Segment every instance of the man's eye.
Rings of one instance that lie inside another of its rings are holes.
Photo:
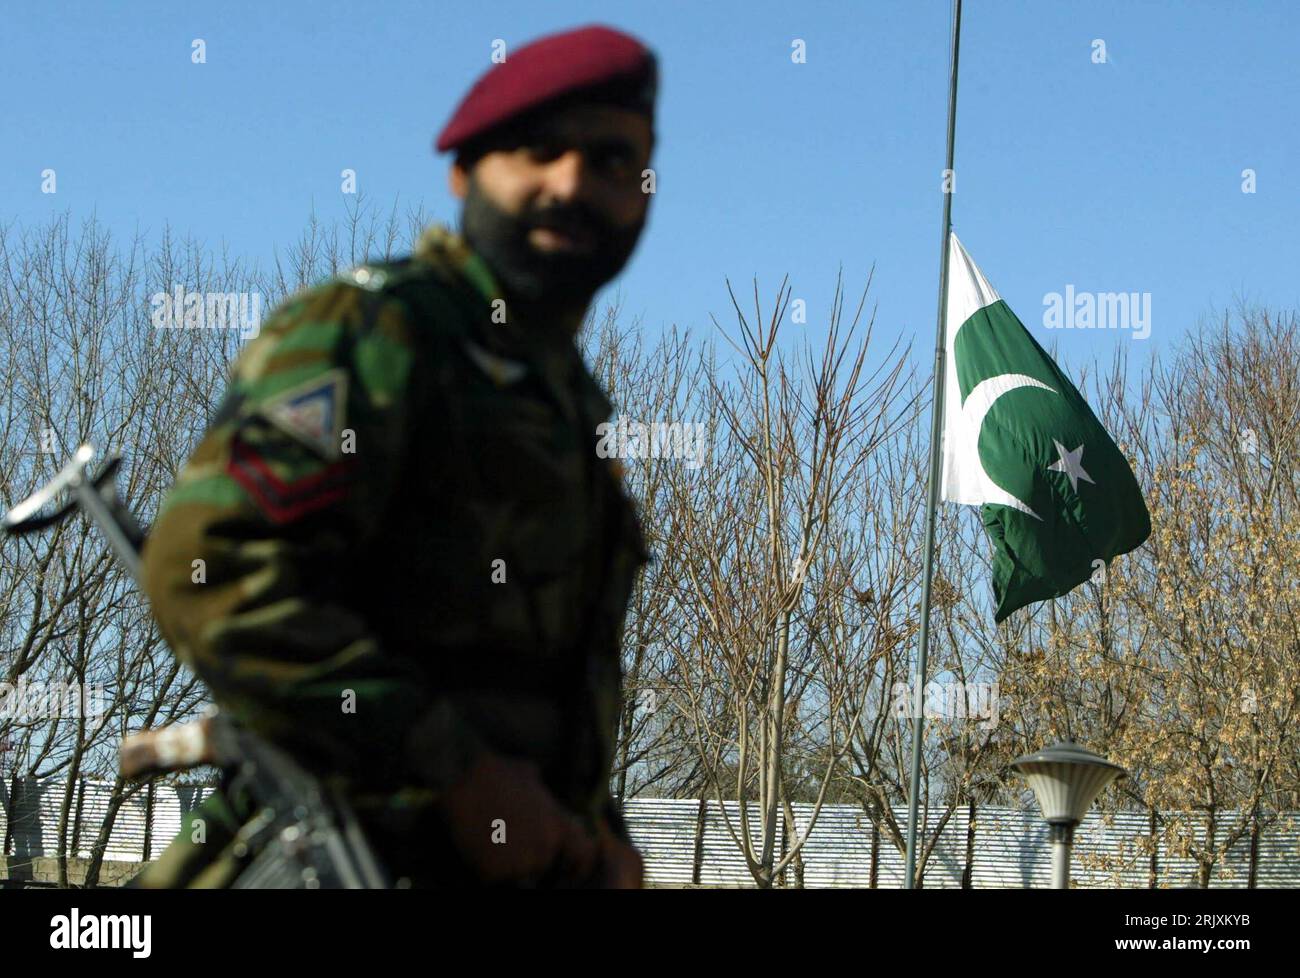
[[[601,164],[609,169],[624,169],[631,165],[631,155],[625,151],[621,150],[614,150],[601,154]]]
[[[604,172],[617,175],[622,175],[630,171],[634,161],[631,154],[625,150],[619,149],[611,149],[597,153],[593,160],[594,165]]]

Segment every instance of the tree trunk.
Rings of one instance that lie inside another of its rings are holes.
[[[1148,888],[1153,889],[1157,888],[1158,880],[1158,861],[1159,841],[1157,837],[1157,819],[1154,807],[1149,809],[1149,834],[1151,842],[1151,850],[1148,874]]]
[[[114,783],[99,832],[93,844],[84,885],[88,888],[98,886],[106,851],[121,807],[127,797],[127,783],[119,776]],[[146,813],[144,861],[149,861],[150,855],[153,781],[149,786],[149,802]]]
[[[966,840],[965,865],[962,876],[961,889],[973,889],[973,866],[975,854],[976,816],[977,809],[974,794],[970,795],[968,802],[968,826]]]
[[[699,885],[701,880],[704,851],[704,843],[707,813],[707,799],[701,796],[698,805],[692,871],[692,884]]]
[[[7,812],[15,813],[21,779],[16,774],[11,778],[7,794]],[[14,820],[12,816],[6,820],[6,828],[1,852],[7,857],[12,854]]]
[[[1258,854],[1260,837],[1260,826],[1257,805],[1252,810],[1247,888],[1253,889],[1257,887]]]
[[[1217,822],[1215,809],[1211,808],[1207,813],[1207,826],[1205,844],[1201,855],[1198,860],[1198,887],[1204,889],[1208,889],[1214,866],[1214,854],[1217,832]]]
[[[873,817],[872,822],[871,849],[869,879],[869,888],[873,889],[878,888],[878,877],[880,841],[879,823]]]

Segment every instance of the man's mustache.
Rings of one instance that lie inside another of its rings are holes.
[[[606,238],[612,230],[606,222],[584,208],[557,207],[548,209],[530,217],[525,222],[525,231],[537,228],[548,229],[571,235],[590,235],[597,238]]]

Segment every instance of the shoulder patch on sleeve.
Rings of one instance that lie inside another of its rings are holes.
[[[349,496],[351,460],[333,462],[292,480],[286,480],[277,475],[272,465],[253,448],[245,443],[237,433],[231,443],[231,453],[226,469],[227,474],[245,491],[260,511],[274,523],[281,524],[296,520],[344,501]]]
[[[285,391],[262,404],[260,412],[265,418],[286,434],[300,442],[328,461],[339,460],[347,394],[347,373],[339,368],[335,368],[302,384]]]

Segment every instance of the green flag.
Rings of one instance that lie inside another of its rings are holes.
[[[945,315],[946,349],[942,497],[946,501],[981,506],[982,519],[996,550],[992,567],[997,621],[1033,602],[1065,594],[1117,556],[1138,547],[1150,533],[1149,514],[1134,475],[1122,453],[1075,388],[983,276],[954,234],[949,240],[949,276]]]

